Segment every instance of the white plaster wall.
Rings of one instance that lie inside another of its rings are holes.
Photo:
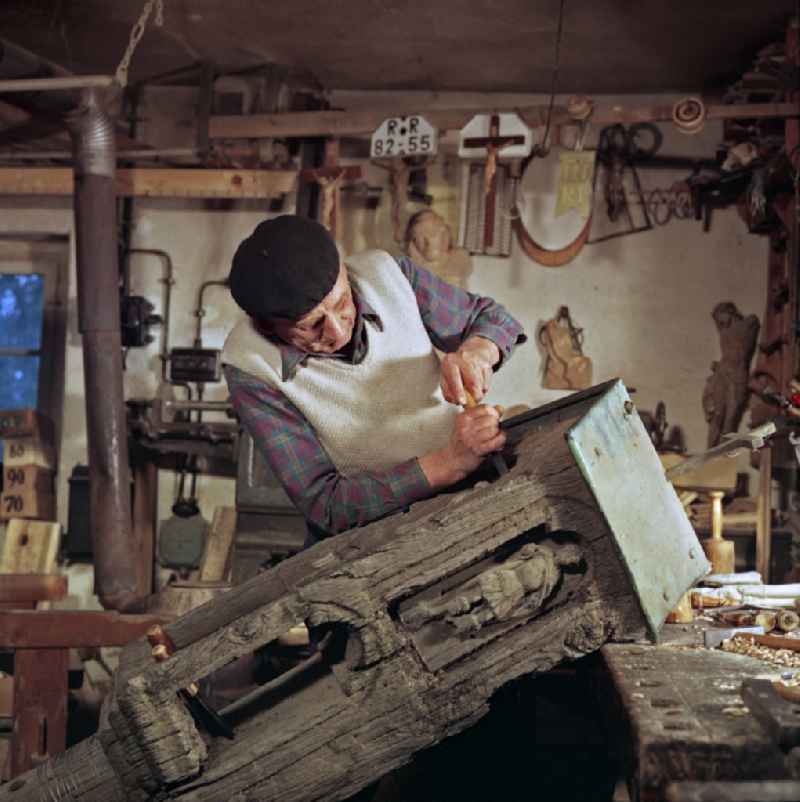
[[[748,234],[735,209],[715,212],[711,231],[705,234],[697,221],[677,221],[656,230],[586,247],[572,264],[552,270],[530,262],[514,245],[510,259],[476,257],[468,288],[492,296],[507,306],[524,324],[531,340],[498,375],[489,400],[503,404],[539,404],[563,394],[541,388],[542,356],[534,338],[539,324],[555,314],[561,304],[569,305],[574,321],[585,330],[585,353],[593,359],[595,382],[620,375],[635,390],[638,407],[652,410],[659,399],[666,402],[669,422],[683,427],[690,451],[704,448],[706,428],[701,407],[701,394],[710,363],[720,354],[710,311],[718,301],[731,300],[746,314],[764,315],[767,247],[765,239]],[[192,345],[195,334],[197,291],[201,282],[226,276],[235,247],[267,213],[267,202],[215,202],[168,200],[136,200],[132,246],[168,250],[175,264],[170,346]],[[67,478],[74,464],[86,461],[82,355],[76,320],[74,257],[69,274],[69,325],[64,429],[58,482],[59,518],[66,525]],[[553,219],[557,149],[546,160],[533,163],[524,180],[528,230],[544,245],[557,248],[571,239],[581,222],[572,218]],[[190,145],[194,96],[190,90],[160,90],[147,94],[140,135],[163,146]],[[69,199],[0,198],[0,231],[42,231],[72,234],[72,211]],[[378,211],[355,208],[344,224],[347,247],[385,247],[396,251],[388,224],[389,193],[384,191]],[[337,107],[406,107],[412,102],[487,108],[486,98],[469,95],[380,95],[369,93],[337,93],[332,99]],[[150,347],[129,351],[125,381],[126,396],[153,397],[161,374],[157,339]],[[205,295],[204,346],[219,347],[240,313],[224,290],[212,288]],[[700,136],[687,137],[671,132],[665,123],[662,153],[712,156],[720,137],[719,126],[709,125]],[[131,268],[133,293],[146,295],[160,312],[162,307],[161,265],[154,257],[134,256]],[[233,481],[203,478],[198,485],[202,512],[209,519],[216,505],[233,503]],[[436,185],[437,203],[457,203],[458,175],[450,158],[445,170],[454,180],[450,186]],[[161,483],[159,517],[168,517],[175,490],[174,477],[164,474]],[[671,174],[660,171],[641,174],[645,187],[667,186],[686,172]],[[495,97],[497,107],[543,103],[542,96]],[[386,173],[366,165],[369,183],[388,183]],[[669,101],[673,98],[618,98],[626,105]],[[225,398],[224,384],[209,389],[207,398]]]
[[[619,376],[635,391],[634,400],[640,409],[652,411],[659,400],[665,401],[669,423],[682,427],[690,451],[705,449],[706,426],[701,405],[703,386],[713,360],[719,357],[718,337],[710,313],[718,301],[733,300],[743,314],[756,313],[761,319],[765,310],[767,238],[750,235],[735,208],[714,211],[711,230],[705,234],[698,220],[673,220],[665,226],[585,247],[570,265],[548,269],[529,260],[514,243],[510,258],[475,256],[468,289],[491,296],[506,305],[523,323],[530,340],[497,375],[489,400],[508,406],[522,402],[534,406],[565,394],[542,388],[543,354],[535,338],[540,324],[557,313],[559,306],[567,304],[574,322],[585,330],[584,353],[593,360],[595,383]],[[553,147],[547,159],[535,159],[527,170],[522,185],[526,226],[533,237],[545,247],[558,248],[572,240],[583,224],[574,211],[558,219],[554,215],[557,185],[559,148]],[[444,108],[506,109],[548,103],[547,97],[532,95],[497,95],[492,98],[466,93],[407,93],[387,94],[342,92],[332,97],[335,108],[369,108],[404,109],[434,105]],[[722,137],[721,123],[708,123],[700,135],[684,136],[668,123],[659,124],[664,138],[659,154],[712,159]],[[688,175],[688,171],[640,170],[643,189],[665,188]],[[677,96],[594,97],[597,106],[671,104]],[[357,243],[396,250],[387,223],[371,225],[370,213],[362,210],[363,226],[349,226],[356,231],[377,231],[376,241]],[[589,127],[585,147],[595,146],[598,129]],[[369,181],[380,179],[380,171],[368,173]],[[386,192],[380,213],[388,215]],[[745,454],[740,460],[741,470],[748,468]],[[449,136],[446,141],[451,150],[456,138]],[[534,141],[541,139],[542,129],[535,130]],[[454,158],[440,153],[442,163]]]

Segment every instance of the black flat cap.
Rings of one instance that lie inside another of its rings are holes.
[[[259,224],[251,235],[241,242],[233,258],[229,281],[230,291],[237,304],[252,317],[266,320],[282,318],[294,321],[302,317],[322,301],[337,281],[340,265],[339,252],[333,239],[324,227],[315,221],[295,215],[282,215]]]

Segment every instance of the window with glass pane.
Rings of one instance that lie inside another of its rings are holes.
[[[36,273],[0,273],[0,409],[13,409],[37,406],[44,306],[44,275]]]

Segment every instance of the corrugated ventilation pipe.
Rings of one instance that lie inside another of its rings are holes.
[[[105,110],[98,89],[83,89],[79,106],[68,118],[73,145],[75,186],[74,195],[77,265],[79,328],[83,341],[90,494],[90,525],[93,541],[95,565],[95,589],[104,608],[129,611],[139,608],[146,589],[141,538],[135,540],[131,518],[131,497],[125,402],[123,394],[115,185],[115,144],[113,124]]]

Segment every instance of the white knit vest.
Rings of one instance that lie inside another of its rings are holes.
[[[255,329],[249,318],[236,325],[226,340],[222,360],[280,390],[305,415],[336,468],[345,475],[365,470],[382,470],[446,445],[458,410],[444,400],[440,388],[440,365],[422,321],[412,287],[390,254],[376,249],[346,259],[349,278],[360,297],[369,303],[383,324],[382,332],[366,321],[368,348],[364,360],[355,366],[342,359],[310,356],[293,377],[282,381],[280,350]]]

